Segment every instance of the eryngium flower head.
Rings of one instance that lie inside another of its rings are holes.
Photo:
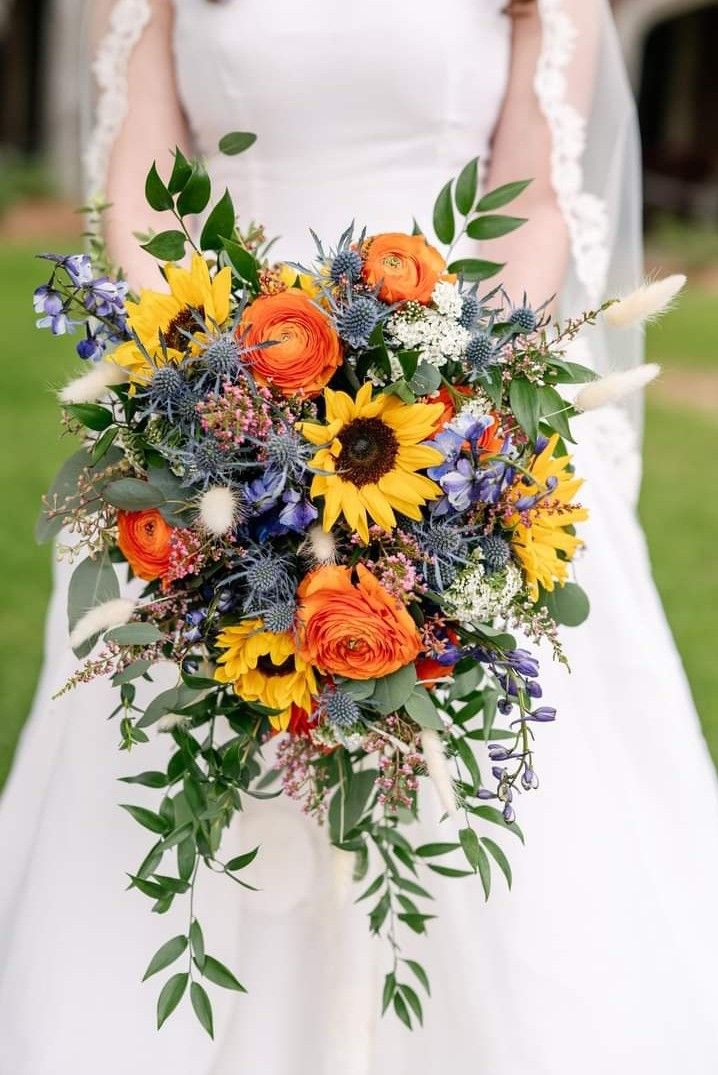
[[[338,689],[328,689],[323,692],[319,700],[319,710],[326,716],[330,723],[344,729],[350,728],[361,719],[361,709],[350,695]]]
[[[376,301],[372,297],[362,296],[352,302],[352,304],[337,316],[337,330],[342,338],[352,347],[357,348],[366,347],[372,332],[382,314]]]
[[[472,328],[477,317],[480,308],[478,300],[475,294],[468,293],[462,296],[462,308],[459,322],[461,326],[468,329]]]
[[[474,334],[469,341],[466,349],[465,356],[467,362],[474,370],[478,372],[483,370],[490,365],[494,358],[496,348],[495,341],[489,333],[481,331]]]
[[[538,318],[536,312],[530,307],[525,305],[512,308],[509,317],[509,323],[516,332],[523,334],[527,334],[532,332],[536,329],[538,322]]]
[[[498,535],[490,535],[480,539],[479,545],[481,550],[483,567],[488,575],[501,570],[509,561],[511,556],[509,543]]]
[[[256,544],[248,548],[238,566],[237,575],[247,592],[246,607],[247,612],[261,612],[265,616],[267,607],[271,604],[294,604],[296,582],[291,573],[289,560],[286,556],[278,555]]]
[[[332,263],[330,271],[330,276],[333,282],[338,284],[344,281],[356,282],[360,279],[362,270],[362,259],[360,255],[356,250],[345,248],[337,254]]]

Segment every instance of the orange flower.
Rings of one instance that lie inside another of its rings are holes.
[[[491,413],[494,421],[478,438],[476,442],[478,448],[481,449],[480,456],[488,456],[500,454],[504,444],[505,437],[501,429],[500,418],[497,414]]]
[[[297,592],[300,600],[299,619],[302,630],[300,654],[304,660],[325,672],[359,680],[385,676],[414,661],[421,650],[421,640],[414,622],[404,607],[386,591],[368,570],[361,564],[356,567],[357,582],[352,581],[352,569],[340,566],[324,566],[314,571],[304,579]]]
[[[365,256],[364,279],[371,286],[380,285],[379,297],[388,303],[412,300],[425,304],[430,301],[435,285],[445,271],[445,261],[436,249],[428,244],[423,236],[400,233],[383,233],[371,239]]]
[[[436,421],[431,436],[438,434],[456,415],[456,403],[454,397],[446,385],[442,385],[436,394],[430,397],[430,401],[433,403],[441,402],[445,408]],[[454,385],[453,391],[467,397],[473,396],[472,390],[468,386]]]
[[[151,581],[164,575],[168,571],[172,529],[156,508],[140,511],[118,511],[118,545],[136,576],[147,581]]]
[[[290,288],[276,294],[261,296],[248,307],[237,330],[237,335],[248,346],[270,344],[255,351],[251,359],[252,371],[257,381],[264,385],[273,384],[286,396],[316,396],[327,384],[342,361],[340,340],[329,320],[300,289]]]

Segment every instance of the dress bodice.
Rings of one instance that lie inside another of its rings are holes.
[[[306,230],[309,225],[332,243],[353,217],[370,231],[411,229],[412,215],[428,229],[433,201],[444,182],[476,154],[485,161],[506,88],[510,46],[510,20],[502,12],[505,0],[447,0],[443,4],[422,0],[367,0],[355,5],[338,4],[335,0],[228,0],[220,5],[203,0],[179,0],[176,5],[175,46],[178,87],[197,147],[206,156],[215,184],[230,187],[242,220],[265,223],[269,235],[281,236],[277,249],[282,256],[306,257],[313,247]],[[240,157],[224,157],[217,153],[218,138],[229,130],[254,130],[259,142]]]

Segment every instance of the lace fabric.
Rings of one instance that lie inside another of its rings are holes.
[[[105,187],[112,148],[122,125],[128,107],[128,66],[133,49],[139,41],[151,17],[150,0],[118,0],[112,5],[105,31],[102,35],[92,65],[97,91],[92,128],[84,154],[85,186],[90,196],[100,195]]]
[[[583,160],[586,143],[587,118],[569,102],[570,65],[573,57],[578,31],[561,0],[538,0],[543,27],[543,45],[534,80],[534,88],[551,133],[552,149],[551,173],[554,190],[568,229],[576,274],[584,288],[591,304],[598,304],[604,297],[609,261],[608,236],[608,210],[605,200],[585,190]]]

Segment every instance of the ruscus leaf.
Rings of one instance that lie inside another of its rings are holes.
[[[157,1013],[157,1025],[158,1031],[178,1005],[186,989],[188,978],[188,973],[181,973],[175,975],[167,981],[158,998]]]
[[[179,958],[185,951],[187,947],[187,937],[180,935],[171,939],[161,946],[152,958],[144,974],[142,981],[144,981],[155,974],[164,969]]]

